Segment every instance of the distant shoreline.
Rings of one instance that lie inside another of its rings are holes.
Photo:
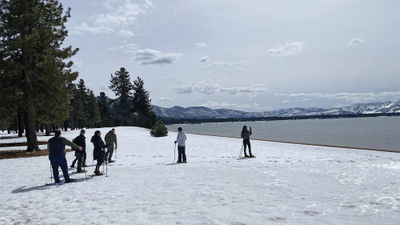
[[[387,117],[400,116],[400,113],[376,113],[372,114],[349,114],[327,115],[318,115],[304,116],[274,117],[263,117],[241,118],[220,118],[190,119],[183,119],[173,118],[159,117],[166,125],[183,124],[196,124],[204,123],[227,122],[238,122],[261,121],[268,121],[291,120],[295,120],[318,119],[329,119],[352,118],[362,118],[381,117],[383,116]]]
[[[385,149],[373,148],[356,147],[348,146],[333,145],[321,144],[316,144],[300,142],[284,141],[267,139],[253,138],[250,140],[264,141],[269,142],[280,143],[289,144],[302,145],[313,146],[331,148],[337,148],[353,150],[373,151],[386,152],[396,153],[400,153],[400,149],[398,150]],[[241,139],[240,137],[228,136],[218,135],[208,134],[189,132],[185,132],[188,134],[206,136],[219,137],[237,139]]]

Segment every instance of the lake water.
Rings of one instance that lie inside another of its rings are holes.
[[[251,126],[253,131],[252,138],[281,141],[298,142],[304,143],[365,148],[369,148],[389,150],[400,150],[400,117],[377,117],[373,118],[356,118],[334,119],[320,119],[298,120],[265,121],[251,122],[234,122],[212,123],[167,125],[169,131],[175,131],[180,125],[186,133],[192,133],[216,135],[235,137],[240,137],[240,133],[243,125]]]

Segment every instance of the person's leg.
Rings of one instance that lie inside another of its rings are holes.
[[[77,157],[78,157],[78,161],[77,170],[78,172],[82,171],[82,162],[83,154],[84,153],[80,152]]]
[[[62,170],[63,174],[64,177],[66,182],[70,181],[70,176],[69,178],[68,170],[67,161],[65,157],[61,157],[57,160],[59,160],[59,164]]]
[[[183,161],[185,164],[186,162],[186,157],[185,150],[185,146],[184,146],[182,151]]]
[[[178,161],[176,162],[181,163],[182,161],[182,157],[183,159],[182,154],[182,147],[180,146],[178,146]]]
[[[77,152],[75,155],[75,159],[73,161],[71,165],[71,167],[75,167],[75,164],[78,159]]]
[[[243,140],[244,156],[247,157],[246,148],[246,140]]]
[[[60,179],[59,181],[59,177],[58,166],[59,166],[56,160],[52,157],[53,158],[50,158],[51,165],[52,167],[53,175],[55,182],[55,183],[59,183]]]
[[[83,160],[82,164],[85,168],[86,166],[86,158],[87,154],[86,156],[86,150],[84,150],[83,153]]]
[[[251,147],[250,140],[247,140],[247,142],[249,150],[249,155],[252,157],[253,156],[251,152]]]
[[[114,151],[114,147],[115,146],[112,145],[108,146],[108,150],[107,152],[108,158],[107,156],[109,163],[112,159],[112,156]]]

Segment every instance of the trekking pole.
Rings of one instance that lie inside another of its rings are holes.
[[[51,180],[51,184],[53,181],[53,176],[51,163],[50,161],[50,173],[51,177],[50,175]]]
[[[174,158],[173,163],[175,163],[176,157],[176,152],[175,154],[176,150],[176,144],[175,142],[174,151]]]
[[[242,152],[244,145],[243,143],[240,151],[239,158],[243,157],[242,156]]]
[[[86,164],[84,164],[85,176],[85,181],[87,181],[87,175]]]
[[[105,162],[106,166],[105,164],[106,168],[106,174],[105,172],[107,178],[108,176],[108,161]]]

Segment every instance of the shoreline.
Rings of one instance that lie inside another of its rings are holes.
[[[331,148],[337,148],[353,150],[371,151],[386,152],[396,153],[400,153],[400,149],[398,150],[385,149],[371,148],[358,147],[346,146],[342,146],[323,144],[316,144],[300,142],[284,141],[267,139],[253,138],[249,140],[254,140],[261,141],[277,143],[289,144],[300,145],[313,146]],[[242,138],[231,136],[216,135],[210,134],[206,134],[189,132],[185,132],[186,134],[199,135],[205,136],[220,137],[238,139],[242,139]]]

